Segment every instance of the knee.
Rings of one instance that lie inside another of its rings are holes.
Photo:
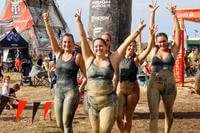
[[[63,129],[63,123],[61,121],[57,121],[57,127]]]
[[[159,117],[158,113],[151,113],[150,115],[150,119],[153,120],[157,120]]]
[[[166,117],[169,119],[173,119],[173,112],[166,112]]]

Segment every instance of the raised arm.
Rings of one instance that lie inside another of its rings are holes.
[[[49,37],[53,52],[57,55],[57,54],[61,52],[61,48],[59,46],[57,41],[55,37],[55,35],[52,28],[49,23],[49,17],[48,13],[43,13],[43,17],[46,29],[47,33]]]
[[[172,50],[171,48],[173,55],[174,53],[175,59],[179,51],[180,47],[181,40],[180,35],[180,26],[176,13],[176,6],[171,4],[169,5],[168,5],[167,9],[170,11],[173,17],[173,21],[174,25],[173,23],[174,29],[173,27],[174,31],[174,45],[172,46]]]
[[[148,45],[146,49],[140,54],[139,54],[138,58],[138,62],[139,62],[146,58],[146,57],[149,53],[154,45],[155,45],[155,34],[157,30],[157,26],[155,26],[155,13],[157,9],[159,6],[157,6],[157,1],[152,1],[152,4],[149,5],[150,11],[150,21],[149,36]]]
[[[119,47],[115,52],[111,54],[111,59],[113,60],[118,64],[124,56],[125,54],[126,49],[131,42],[136,39],[136,38],[140,33],[146,25],[145,25],[143,20],[141,20],[139,25],[136,31],[130,34]]]
[[[80,68],[82,75],[83,76],[82,79],[81,85],[79,86],[79,90],[82,91],[82,89],[83,89],[85,85],[87,80],[86,79],[86,71],[85,64],[81,55],[82,54],[78,54],[76,60],[76,62]]]
[[[76,22],[77,30],[80,38],[81,44],[81,48],[84,61],[87,63],[88,59],[92,57],[94,57],[94,55],[90,48],[89,43],[88,43],[86,34],[81,20],[81,10],[77,10],[75,14]]]

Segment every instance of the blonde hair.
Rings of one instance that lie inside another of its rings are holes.
[[[5,82],[6,79],[10,80],[10,76],[5,76],[3,80]]]

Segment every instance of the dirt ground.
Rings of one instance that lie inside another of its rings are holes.
[[[4,110],[0,118],[0,132],[3,133],[61,133],[60,129],[57,128],[56,125],[54,114],[52,114],[52,120],[46,119],[48,120],[43,120],[43,106],[41,105],[36,115],[33,123],[31,122],[32,112],[32,101],[40,101],[44,103],[45,101],[52,100],[52,97],[48,88],[39,86],[37,87],[31,87],[25,84],[18,93],[17,91],[17,98],[22,99],[29,101],[25,109],[22,114],[18,123],[15,122],[16,111],[15,109],[9,110]],[[186,78],[185,81],[184,87],[178,87],[178,92],[174,107],[174,117],[175,117],[171,132],[174,133],[200,133],[200,96],[196,94],[191,94],[191,89],[194,85],[193,78]],[[133,116],[132,131],[134,133],[148,133],[149,131],[148,127],[149,123],[149,113],[146,96],[146,87],[141,87],[141,94],[139,102],[136,108],[135,113]],[[88,117],[83,111],[82,105],[80,104],[78,109],[77,109],[73,124],[74,133],[87,133],[91,132],[91,128]],[[162,102],[161,101],[160,106],[159,132],[160,133],[164,133],[164,118]],[[19,74],[15,73],[7,73],[7,75],[11,75],[12,83],[19,83]],[[119,132],[117,128],[116,123],[113,128],[112,133],[117,133]]]

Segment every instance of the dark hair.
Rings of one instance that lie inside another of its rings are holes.
[[[137,41],[135,40],[132,41],[136,44],[137,44]]]
[[[94,42],[97,40],[101,40],[104,44],[106,47],[106,41],[104,39],[100,38],[96,38],[93,40],[92,47],[94,50]]]
[[[18,84],[14,84],[13,87],[14,90],[16,91],[20,90],[20,85]]]
[[[73,43],[75,43],[73,35],[70,33],[66,33],[62,36],[61,41],[62,43],[63,39],[65,36],[73,38],[72,39]]]
[[[44,59],[40,58],[37,60],[37,65],[42,66],[43,60]]]
[[[158,33],[156,36],[156,41],[158,37],[163,36],[168,40],[168,37],[166,33],[162,32]]]

